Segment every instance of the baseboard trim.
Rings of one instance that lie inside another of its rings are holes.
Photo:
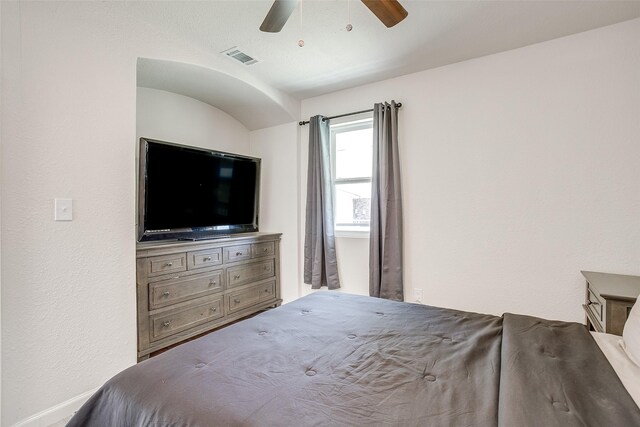
[[[13,427],[47,427],[68,417],[80,408],[99,388],[95,388],[49,408],[37,413],[14,424]]]

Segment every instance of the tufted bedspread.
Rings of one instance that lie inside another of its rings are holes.
[[[125,370],[107,382],[74,416],[67,426],[365,426],[378,425],[435,426],[640,426],[640,411],[583,325],[509,314],[499,317],[339,293],[319,292],[178,347]]]

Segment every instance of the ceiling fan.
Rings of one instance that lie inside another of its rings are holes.
[[[407,17],[408,13],[399,2],[398,0],[361,0],[384,25],[389,28],[397,24]],[[260,27],[260,31],[275,33],[281,31],[288,19],[299,2],[299,0],[275,0],[273,4]]]

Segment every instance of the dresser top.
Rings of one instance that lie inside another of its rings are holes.
[[[622,298],[636,299],[640,294],[640,277],[635,276],[585,271],[580,271],[586,279],[598,292],[601,296],[624,297]]]
[[[149,241],[150,242],[138,242],[136,247],[137,253],[137,258],[143,258],[149,256],[160,255],[182,251],[193,251],[206,249],[216,247],[257,242],[268,240],[280,240],[282,233],[258,232],[251,232],[249,233],[240,233],[225,237],[197,240],[193,241],[187,240]]]

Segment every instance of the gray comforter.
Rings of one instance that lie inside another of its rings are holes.
[[[556,426],[590,425],[640,426],[640,412],[585,328],[578,324],[550,321],[510,314],[499,317],[338,293],[319,292],[181,346],[125,370],[106,383],[70,421],[69,426],[309,426],[411,425],[422,426]]]

